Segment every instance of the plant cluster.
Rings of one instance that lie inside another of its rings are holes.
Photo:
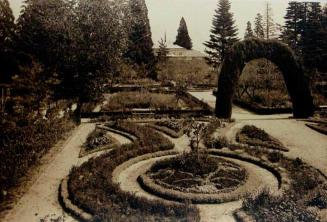
[[[165,121],[160,121],[156,123],[156,125],[161,126],[167,127],[168,128],[176,132],[177,133],[179,132],[185,127],[186,123],[184,120],[167,120]]]
[[[94,131],[89,134],[86,141],[84,145],[86,147],[86,151],[89,151],[106,145],[111,144],[115,142],[115,140],[107,134],[107,132],[103,130],[95,129]]]
[[[237,142],[254,146],[262,146],[267,148],[285,151],[287,151],[287,149],[276,139],[272,137],[263,130],[256,127],[252,125],[246,125],[237,133],[236,138]]]
[[[123,92],[112,95],[108,100],[108,104],[103,107],[103,110],[110,111],[119,111],[139,108],[150,109],[175,109],[179,107],[176,99],[173,94],[155,93],[146,92],[142,91],[140,92]]]
[[[254,217],[255,221],[259,221],[272,222],[276,221],[287,222],[292,221],[305,222],[310,221],[314,222],[318,222],[319,220],[315,214],[309,211],[304,207],[301,206],[292,200],[292,198],[288,195],[278,196],[274,196],[267,191],[268,190],[264,190],[257,195],[252,197],[246,198],[243,204],[243,209],[252,216]]]
[[[58,140],[62,139],[65,134],[75,126],[70,120],[63,118],[64,119],[43,120],[31,121],[33,120],[28,121],[25,119],[15,121],[8,121],[4,120],[0,125],[1,130],[0,133],[0,153],[1,157],[0,162],[0,201],[8,197],[8,189],[16,185],[21,177],[23,177],[28,171],[31,166],[35,165],[38,161]]]
[[[218,129],[223,128],[227,125],[226,124],[223,120],[215,119],[208,124],[206,129],[205,136],[203,140],[205,145],[208,149],[220,149],[227,146],[228,145],[228,141],[226,137],[222,136],[215,136],[214,134],[217,130]]]
[[[166,138],[149,128],[124,122],[116,124],[117,128],[128,132],[136,136],[140,140],[128,145],[124,145],[120,148],[84,163],[81,167],[72,169],[70,176],[68,187],[73,203],[93,215],[96,221],[177,221],[198,220],[198,213],[196,209],[192,207],[179,204],[169,204],[158,201],[152,201],[145,198],[135,196],[134,194],[123,192],[118,185],[113,182],[113,172],[116,167],[125,162],[138,156],[154,153],[159,151],[173,149],[172,143],[164,144],[168,142]]]

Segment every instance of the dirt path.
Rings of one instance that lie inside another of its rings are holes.
[[[18,202],[14,208],[8,213],[4,219],[7,222],[31,222],[38,221],[48,215],[56,215],[54,218],[64,215],[64,213],[58,201],[58,188],[61,180],[66,176],[73,165],[78,163],[78,156],[80,151],[80,147],[84,142],[88,134],[95,128],[95,124],[81,124],[74,134],[66,141],[62,150],[55,156],[51,162],[43,166],[39,176],[32,186]],[[66,215],[65,218],[67,222],[74,221],[74,219]]]

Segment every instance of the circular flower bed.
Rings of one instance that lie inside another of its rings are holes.
[[[212,157],[203,155],[187,154],[181,156],[159,162],[153,165],[146,175],[157,184],[166,188],[184,192],[199,193],[216,193],[233,190],[245,182],[247,178],[247,174],[246,170],[237,164],[225,159]]]

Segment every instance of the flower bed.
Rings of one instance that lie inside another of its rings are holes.
[[[165,121],[160,121],[153,124],[148,124],[148,126],[164,133],[174,138],[178,138],[184,135],[184,131],[188,125],[186,121],[182,120],[167,120]]]
[[[286,151],[288,151],[288,149],[284,147],[282,143],[276,139],[266,133],[265,131],[258,128],[254,126],[246,125],[237,133],[236,138],[237,142],[254,146],[262,146],[266,148],[277,150]]]
[[[127,161],[139,156],[165,150],[169,150],[173,148],[173,144],[163,136],[148,127],[138,125],[127,122],[120,122],[110,125],[134,135],[139,140],[129,145],[124,145],[120,148],[84,163],[81,167],[75,168],[71,171],[68,187],[70,197],[73,203],[85,211],[93,215],[95,221],[185,221],[189,220],[198,221],[198,211],[191,206],[180,204],[169,204],[158,201],[152,201],[145,198],[138,197],[131,193],[124,192],[120,189],[119,185],[113,182],[113,172],[118,166]]]

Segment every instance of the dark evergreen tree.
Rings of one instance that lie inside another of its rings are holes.
[[[311,2],[306,4],[305,5],[304,24],[302,34],[301,44],[303,60],[305,66],[310,69],[315,69],[318,65],[322,63],[321,56],[324,52],[322,46],[326,40],[323,37],[323,30],[322,23],[323,19],[321,6],[319,2]]]
[[[174,44],[180,46],[189,50],[192,49],[192,41],[189,35],[188,30],[185,19],[182,17],[180,21],[180,24],[178,29],[178,33],[175,41]]]
[[[250,21],[248,21],[247,24],[246,30],[244,35],[244,39],[246,39],[253,38],[254,36],[253,29],[252,31],[252,26]]]
[[[259,13],[258,13],[255,19],[255,21],[254,34],[256,38],[263,39],[264,37],[264,33],[263,18],[261,14]]]
[[[155,69],[155,58],[153,50],[153,44],[151,36],[151,31],[148,16],[148,11],[144,0],[135,0],[129,1],[130,7],[130,20],[131,26],[129,36],[129,46],[127,51],[124,56],[129,59],[133,63],[135,63],[140,66],[143,67],[146,72],[144,75],[153,79],[157,79],[157,75]]]
[[[301,52],[300,45],[302,32],[303,32],[302,26],[303,22],[303,11],[304,7],[303,3],[297,2],[289,2],[286,15],[284,18],[285,20],[284,30],[282,34],[281,39],[291,47],[296,53],[299,56]]]
[[[204,44],[206,47],[205,52],[208,54],[207,59],[208,64],[212,65],[213,67],[218,68],[224,57],[233,44],[239,40],[237,37],[237,29],[234,24],[233,15],[230,11],[231,7],[229,0],[219,0],[218,7],[215,11],[215,14],[212,23],[212,27],[210,36],[210,40],[205,42]]]
[[[11,81],[11,77],[16,67],[16,62],[14,52],[13,42],[15,30],[15,26],[13,13],[10,7],[8,0],[0,0],[0,83],[7,83]]]

